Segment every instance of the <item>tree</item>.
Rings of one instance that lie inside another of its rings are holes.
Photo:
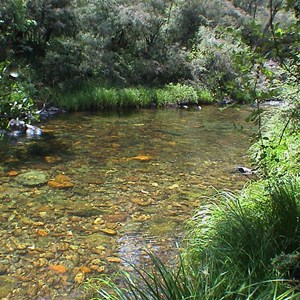
[[[30,33],[36,25],[35,20],[30,18],[27,13],[27,9],[26,4],[23,0],[3,0],[2,5],[0,8],[0,61],[2,61],[17,54],[19,54],[25,51],[27,46],[27,42],[30,36]]]
[[[31,32],[28,38],[28,44],[32,49],[35,55],[38,54],[44,56],[46,52],[47,47],[53,38],[61,36],[70,36],[75,37],[77,30],[77,21],[74,12],[72,0],[27,0],[27,12],[30,17],[35,20],[36,24],[35,28]]]

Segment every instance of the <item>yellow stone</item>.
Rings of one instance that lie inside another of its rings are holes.
[[[61,160],[61,158],[57,156],[45,156],[44,158],[47,163],[55,163]]]
[[[90,273],[91,271],[91,269],[90,268],[85,266],[81,266],[80,269],[81,272],[84,273]]]
[[[62,273],[60,274],[66,273],[67,270],[66,267],[65,267],[62,265],[51,265],[50,264],[49,269],[54,271],[58,273]]]
[[[76,274],[74,278],[74,282],[77,284],[80,284],[84,282],[85,278],[85,273],[81,272],[80,272]]]
[[[134,160],[146,162],[152,160],[153,158],[151,156],[147,155],[140,155],[133,157],[128,160]]]
[[[121,259],[117,257],[107,257],[107,260],[108,262],[119,263],[121,262]]]
[[[67,176],[63,174],[60,174],[56,176],[54,180],[49,180],[48,182],[48,186],[55,188],[70,188],[74,186],[74,184],[70,181],[70,177]]]
[[[135,221],[145,221],[151,219],[151,216],[149,215],[137,213],[135,213],[131,215],[132,220]]]
[[[54,180],[50,180],[49,182],[48,180],[48,186],[55,188],[70,188],[74,186],[71,182],[59,182]]]
[[[179,188],[179,185],[178,184],[174,184],[168,188],[171,190]]]
[[[117,233],[118,232],[112,229],[106,228],[103,229],[100,229],[100,231],[106,234],[111,235],[116,235]]]
[[[148,200],[144,200],[139,198],[132,198],[131,201],[132,202],[141,206],[147,206],[151,204],[152,203]]]
[[[7,173],[9,175],[7,176],[13,177],[18,175],[20,173],[14,170],[12,170]]]
[[[37,231],[37,235],[40,236],[47,236],[48,234],[49,233],[45,230],[43,229],[38,229]]]

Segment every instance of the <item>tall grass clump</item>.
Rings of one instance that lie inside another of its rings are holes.
[[[85,286],[90,292],[94,293],[94,299],[113,300],[137,299],[144,300],[156,299],[159,300],[167,299],[171,300],[194,299],[194,300],[199,299],[204,295],[197,277],[194,277],[194,271],[190,266],[186,266],[180,257],[178,268],[174,270],[172,270],[165,265],[161,260],[150,253],[152,267],[148,270],[145,269],[141,270],[133,266],[133,273],[130,273],[123,271],[117,274],[118,280],[122,279],[122,284],[115,284],[112,279],[104,278],[90,279]]]
[[[63,92],[54,92],[55,104],[69,111],[101,110],[120,108],[130,108],[149,107],[151,103],[156,101],[156,94],[154,89],[143,87],[136,87],[118,88],[104,84],[100,84],[93,82],[86,82],[77,86],[77,88],[72,90],[66,90]]]
[[[143,87],[142,86],[117,88],[112,86],[102,85],[92,82],[86,82],[77,86],[77,88],[72,90],[66,90],[63,92],[58,92],[54,93],[55,104],[69,111],[96,110],[120,108],[144,108],[153,106],[164,107],[170,105],[178,105],[184,103],[193,104],[197,105],[199,103],[211,103],[213,100],[211,93],[206,89],[197,90],[191,86],[184,85],[179,83],[175,84],[171,83],[162,87],[155,88]]]
[[[198,104],[198,102],[199,98],[196,90],[191,86],[186,85],[178,83],[176,84],[171,83],[166,85],[162,88],[161,89],[157,89],[156,93],[157,101],[158,106],[164,106],[174,104],[188,103],[191,104]]]
[[[234,299],[278,299],[273,297],[275,293],[280,293],[300,296],[300,288],[296,289],[294,283],[300,284],[299,277],[295,278],[289,274],[289,270],[279,272],[272,262],[280,255],[290,255],[300,250],[300,184],[299,177],[296,177],[266,184],[256,183],[244,190],[242,194],[237,196],[229,192],[219,193],[217,198],[213,202],[203,206],[191,221],[191,230],[188,238],[187,259],[188,264],[196,264],[199,270],[206,268],[206,273],[212,275],[209,287],[216,289],[219,299],[223,297]],[[218,274],[223,274],[222,281],[218,280]],[[295,269],[299,268],[297,264],[290,267]],[[269,297],[263,298],[262,295],[269,295]]]

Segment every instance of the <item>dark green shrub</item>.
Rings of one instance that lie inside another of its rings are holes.
[[[0,63],[0,128],[6,128],[8,124],[11,119],[17,119],[20,121],[24,121],[29,124],[33,119],[37,120],[36,107],[35,103],[18,78],[20,75],[19,71],[15,71],[9,68],[9,62]]]

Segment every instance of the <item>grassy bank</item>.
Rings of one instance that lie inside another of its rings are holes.
[[[186,260],[188,265],[194,265],[199,275],[205,283],[202,287],[205,291],[206,299],[293,299],[300,296],[300,292],[297,288],[299,278],[297,274],[299,261],[300,232],[299,223],[300,212],[299,207],[300,182],[298,177],[290,177],[277,182],[257,182],[244,189],[238,196],[227,192],[220,193],[212,203],[202,206],[191,222],[191,229],[189,235]]]
[[[162,107],[187,103],[191,105],[197,105],[203,103],[212,103],[214,100],[213,95],[206,89],[197,89],[191,86],[180,84],[169,84],[159,88],[136,87],[118,88],[110,86],[104,86],[95,82],[84,82],[75,89],[63,92],[55,91],[53,97],[53,102],[58,106],[70,111],[97,110],[121,108],[133,108],[150,107],[154,106],[158,107]]]
[[[172,300],[203,299],[241,299],[300,299],[300,163],[299,103],[295,100],[284,107],[258,114],[258,120],[261,124],[257,139],[250,151],[259,179],[248,184],[240,193],[220,192],[208,199],[203,199],[202,204],[188,224],[188,232],[177,268],[169,269],[157,257],[152,257],[154,268],[150,270],[138,270],[135,276],[122,271],[123,288],[106,279],[91,280],[86,286],[95,291],[95,299],[168,299]]]

